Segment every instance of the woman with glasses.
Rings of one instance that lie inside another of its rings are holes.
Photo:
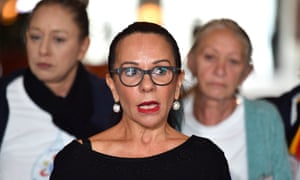
[[[115,102],[113,108],[115,112],[122,112],[121,121],[113,127],[103,132],[89,138],[71,142],[55,157],[54,169],[51,176],[51,180],[70,179],[111,179],[115,180],[124,179],[136,180],[173,179],[205,180],[230,179],[227,162],[222,151],[209,140],[195,136],[189,138],[174,129],[170,124],[167,119],[171,117],[172,112],[180,109],[179,96],[184,75],[181,69],[181,61],[178,47],[175,40],[166,29],[156,24],[144,22],[137,22],[130,25],[116,36],[110,45],[109,60],[109,68],[110,74],[106,75],[106,80],[112,92]]]

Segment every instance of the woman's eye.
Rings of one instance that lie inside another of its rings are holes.
[[[152,72],[154,74],[159,75],[163,75],[167,74],[168,70],[168,68],[166,67],[155,67]]]
[[[131,67],[127,68],[126,69],[125,67],[124,72],[126,76],[134,76],[138,74],[138,69]]]
[[[231,64],[238,64],[238,61],[234,60],[230,60]]]
[[[230,59],[229,62],[234,65],[240,64],[240,61],[236,59]]]
[[[55,42],[60,43],[64,42],[65,40],[65,38],[57,37],[55,37],[54,40]]]
[[[205,54],[204,57],[206,60],[211,60],[215,59],[215,56],[210,54]]]
[[[33,35],[29,35],[29,37],[32,41],[36,41],[42,38],[38,35],[31,34]]]

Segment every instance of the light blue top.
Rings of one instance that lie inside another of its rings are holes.
[[[292,176],[291,171],[287,146],[285,138],[284,133],[283,123],[280,115],[276,108],[271,104],[263,100],[251,100],[243,98],[244,115],[245,123],[246,145],[246,149],[248,173],[248,180],[261,180],[265,179],[280,180],[292,180]],[[185,121],[189,121],[186,118]]]
[[[291,171],[288,154],[287,146],[284,134],[284,130],[282,120],[279,113],[273,105],[265,101],[261,100],[252,100],[244,99],[245,108],[246,128],[248,163],[248,170],[249,180],[257,180],[266,178],[272,176],[274,180],[291,180],[292,178]]]

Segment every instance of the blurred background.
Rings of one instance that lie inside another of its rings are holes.
[[[263,96],[276,96],[290,89],[300,82],[300,0],[208,0],[187,0],[183,1],[165,0],[132,0],[128,1],[120,0],[89,0],[88,10],[90,21],[90,25],[91,45],[83,61],[87,68],[100,76],[104,75],[106,71],[106,59],[108,52],[109,43],[116,34],[126,26],[134,21],[143,20],[159,23],[165,27],[173,34],[179,45],[182,56],[183,63],[185,63],[186,55],[191,45],[193,38],[193,31],[204,23],[213,18],[231,18],[238,22],[246,31],[249,35],[252,41],[254,49],[253,54],[254,71],[251,75],[241,87],[241,93],[251,98],[255,98]],[[39,0],[0,0],[0,77],[5,76],[16,70],[27,66],[24,45],[24,31],[26,24],[26,20],[31,10]],[[187,71],[186,85],[189,85],[191,77]]]

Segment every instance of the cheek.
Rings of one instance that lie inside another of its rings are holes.
[[[233,86],[237,86],[236,87],[240,85],[243,81],[244,78],[242,72],[240,71],[229,71],[231,72],[229,76],[228,77],[230,81],[233,85]]]
[[[173,86],[174,85],[170,86],[167,88],[159,90],[158,91],[160,95],[160,98],[162,103],[167,102],[169,107],[173,102],[175,98],[176,87],[175,85]]]
[[[71,67],[72,67],[79,62],[79,58],[78,60],[77,55],[78,52],[76,50],[68,48],[65,49],[57,50],[52,60],[54,61],[54,63],[58,66],[56,67],[62,70],[67,69],[69,69]]]
[[[209,67],[205,68],[204,66],[197,66],[196,69],[197,67],[197,71],[196,75],[199,82],[200,82],[207,79],[208,80],[211,76],[212,78],[212,72]]]
[[[134,102],[137,97],[138,93],[137,94],[136,89],[135,87],[131,88],[125,87],[122,85],[118,85],[120,86],[116,86],[116,92],[119,98],[119,100],[122,106],[126,105],[127,103],[127,105],[132,102]]]
[[[27,61],[28,65],[32,71],[36,71],[36,63],[40,61],[40,58],[38,50],[35,46],[29,43],[27,43],[26,46]]]
[[[27,58],[29,62],[33,61],[34,59],[38,57],[39,50],[38,52],[38,46],[28,42],[26,44],[26,48]]]
[[[65,46],[60,48],[58,46],[55,51],[57,52],[56,54],[59,56],[64,57],[65,59],[74,60],[72,59],[77,59],[77,57],[79,53],[79,47],[74,45],[75,46],[68,45],[70,46],[66,45]],[[54,53],[56,52],[52,52]]]
[[[196,59],[195,60],[193,64],[193,66],[195,73],[193,73],[199,76],[201,73],[201,75],[206,74],[207,74],[208,70],[209,72],[211,68],[212,69],[210,64],[205,62],[206,61],[201,58],[199,57]]]

